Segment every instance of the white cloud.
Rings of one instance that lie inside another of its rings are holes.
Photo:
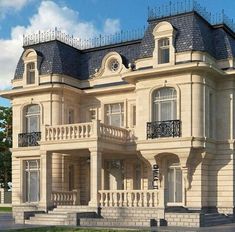
[[[24,6],[28,4],[31,0],[0,0],[0,16],[1,18],[5,17],[6,14],[11,12],[13,11],[17,11],[21,10]]]
[[[65,6],[61,6],[52,1],[48,0],[47,2],[46,0],[41,2],[41,3],[36,14],[32,16],[29,20],[29,25],[23,26],[19,25],[11,29],[11,38],[7,40],[0,39],[0,89],[5,88],[10,86],[10,80],[13,78],[15,69],[20,56],[22,52],[22,34],[29,34],[35,32],[39,30],[48,30],[57,27],[66,33],[74,35],[74,37],[85,38],[89,38],[97,35],[101,33],[110,34],[117,33],[120,29],[120,24],[119,20],[115,19],[106,19],[102,31],[98,30],[92,22],[82,21],[79,17],[79,12],[76,11]],[[22,3],[28,0],[14,0],[15,2],[18,1]],[[9,2],[7,0],[3,2]]]
[[[104,26],[104,33],[107,34],[115,34],[115,33],[120,31],[121,29],[120,25],[120,21],[117,19],[113,19],[107,18],[109,19],[106,19]]]

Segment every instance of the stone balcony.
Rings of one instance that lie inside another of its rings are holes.
[[[40,133],[40,136],[35,137],[35,132],[31,133],[23,133],[19,134],[18,139],[18,147],[39,146],[55,144],[75,143],[79,143],[97,141],[97,140],[109,143],[114,143],[122,145],[133,141],[133,135],[132,131],[126,129],[108,125],[102,123],[98,120],[94,120],[91,122],[81,123],[60,125],[48,126],[47,125],[43,126],[41,131],[42,132],[37,132],[37,135]]]

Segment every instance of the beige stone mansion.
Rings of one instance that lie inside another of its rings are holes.
[[[11,90],[1,92],[1,96],[11,99],[13,110],[13,146],[12,150],[13,188],[12,202],[15,219],[18,223],[103,226],[112,225],[144,226],[160,224],[197,227],[228,222],[233,215],[235,199],[235,171],[234,158],[235,124],[235,34],[231,25],[225,20],[215,23],[206,18],[206,13],[199,10],[196,4],[192,8],[160,17],[156,12],[150,12],[147,29],[142,33],[124,36],[115,42],[115,38],[107,37],[82,42],[64,35],[58,30],[24,37],[24,51],[17,66]]]

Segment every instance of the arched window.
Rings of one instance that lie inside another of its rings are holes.
[[[169,38],[163,38],[158,41],[158,49],[159,47],[158,51],[159,55],[158,53],[158,63],[160,64],[169,63],[170,61],[170,45]]]
[[[38,132],[40,132],[40,109],[39,105],[33,104],[32,105],[28,105],[25,109],[25,128],[27,133]]]
[[[33,62],[31,62],[27,64],[27,84],[35,84],[35,63]]]
[[[153,102],[152,121],[159,121],[176,120],[177,116],[177,96],[175,88],[167,87],[165,88],[158,89],[153,92],[153,96],[152,100]]]

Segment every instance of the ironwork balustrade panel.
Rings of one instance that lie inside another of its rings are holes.
[[[38,146],[39,146],[38,141],[42,140],[41,139],[41,132],[32,132],[30,133],[22,133],[18,134],[18,146],[21,147]]]
[[[147,125],[147,139],[161,138],[164,137],[180,137],[181,135],[181,124],[180,120],[168,120],[166,121],[162,121],[148,122]]]

